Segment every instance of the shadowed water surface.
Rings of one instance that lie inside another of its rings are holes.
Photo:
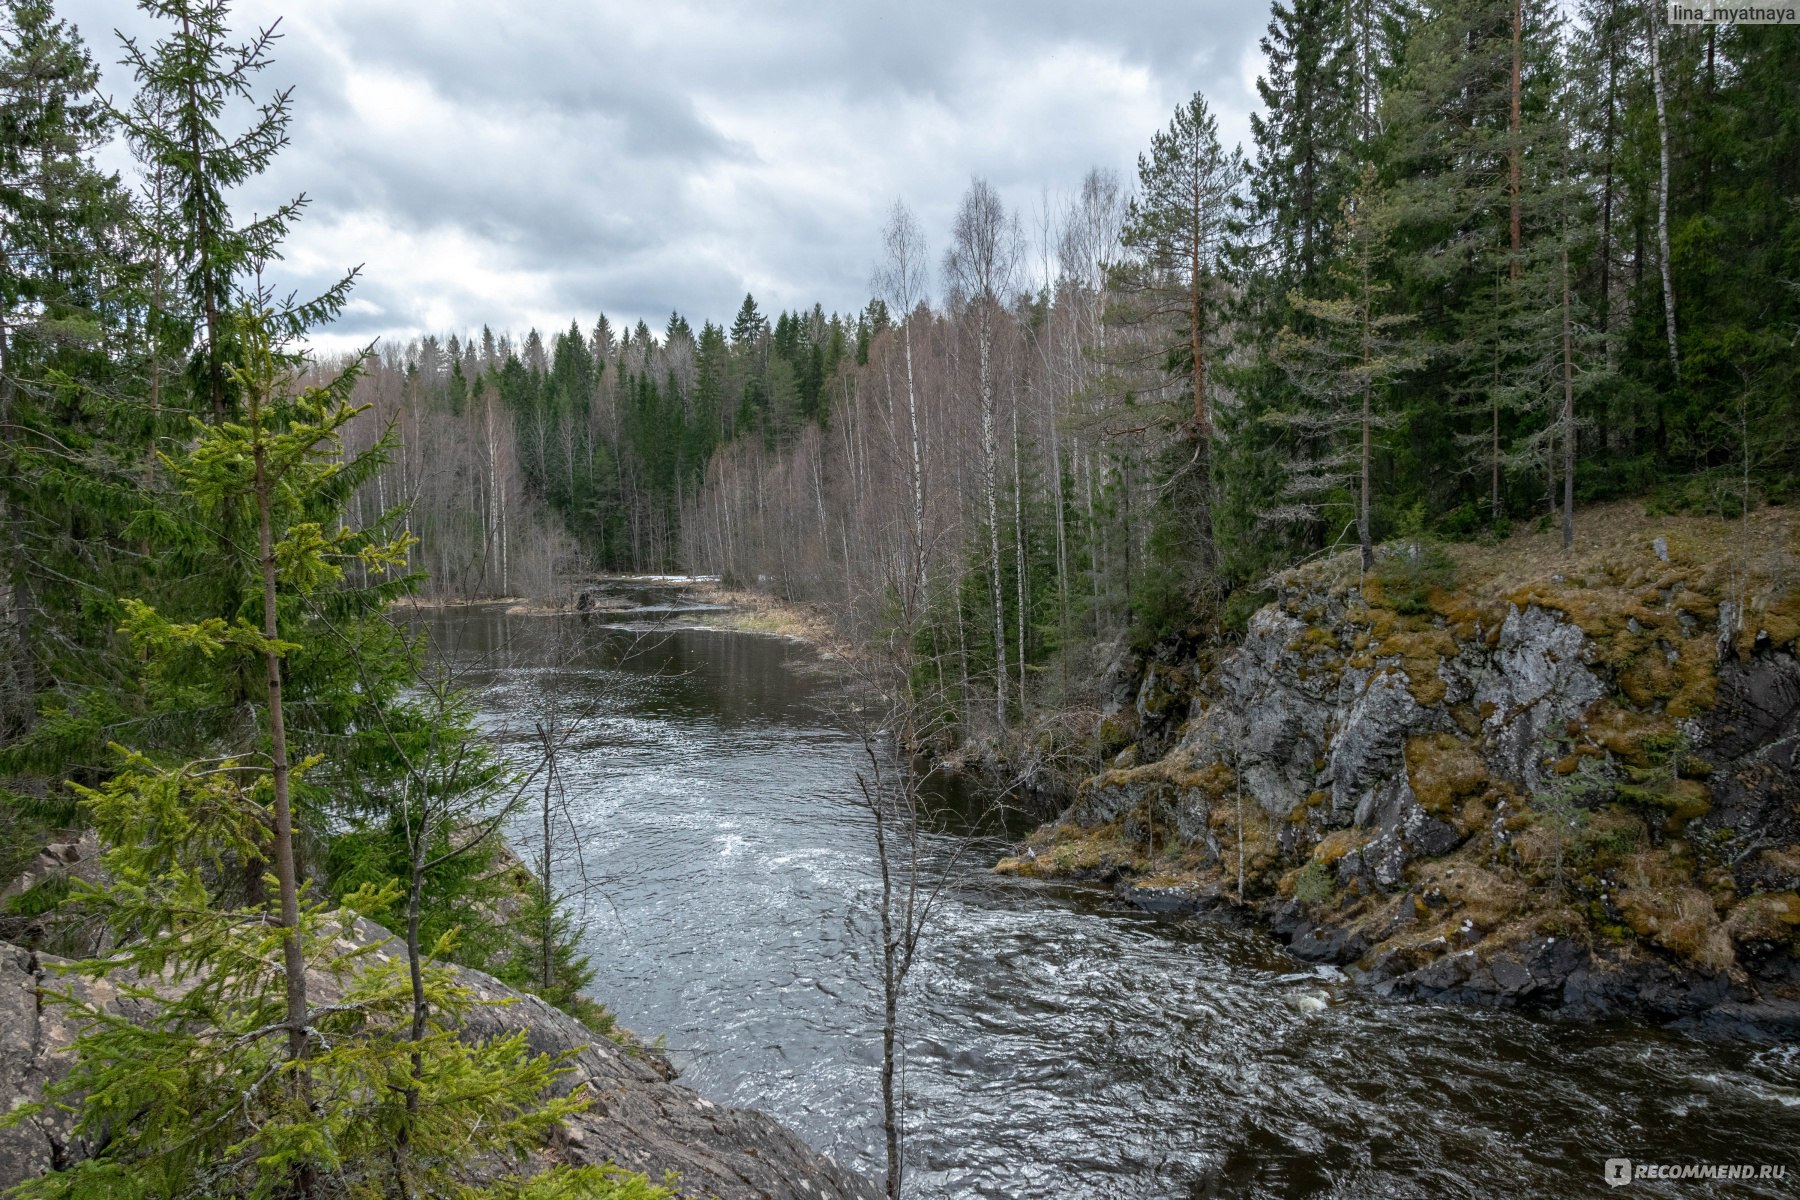
[[[956,868],[909,987],[907,1056],[909,1196],[999,1197],[1800,1195],[1800,1049],[1702,1041],[1632,1026],[1580,1026],[1474,1009],[1380,1004],[1351,994],[1333,970],[1300,965],[1258,933],[1119,910],[1101,893],[995,877],[985,871],[999,845]],[[608,615],[628,627],[480,608],[420,617],[442,659],[466,668],[491,729],[522,748],[552,698],[564,713],[588,712],[563,752],[568,820],[579,834],[581,861],[561,865],[562,883],[598,885],[583,914],[583,948],[599,971],[593,988],[631,1029],[666,1041],[686,1082],[715,1100],[764,1109],[837,1158],[879,1177],[879,1010],[872,936],[877,882],[868,817],[852,803],[861,748],[837,720],[852,700],[804,647],[775,638],[688,628],[650,634],[645,611]],[[1638,1183],[1614,1193],[1601,1182],[1603,1161],[1620,1155],[1646,1161],[1785,1164],[1787,1181],[1745,1184]],[[663,616],[683,608],[679,593],[653,587],[638,597]],[[513,836],[530,855],[535,824],[524,821]]]

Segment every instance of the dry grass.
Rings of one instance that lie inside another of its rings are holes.
[[[1750,514],[1747,535],[1740,521],[1687,515],[1649,515],[1640,501],[1617,501],[1578,510],[1574,546],[1564,550],[1559,530],[1518,529],[1496,544],[1459,543],[1445,548],[1457,567],[1455,589],[1431,595],[1432,609],[1460,631],[1478,619],[1489,628],[1504,615],[1508,603],[1566,597],[1579,610],[1580,593],[1632,591],[1640,604],[1679,583],[1683,588],[1682,607],[1700,619],[1715,619],[1728,565],[1748,543],[1751,618],[1778,644],[1791,643],[1800,627],[1800,510],[1768,506]],[[1347,551],[1286,573],[1283,582],[1321,584],[1349,593],[1361,579],[1355,551]],[[1624,623],[1634,614],[1620,611],[1617,599],[1606,605],[1606,615]],[[1653,550],[1656,537],[1664,538],[1670,561],[1664,562]],[[1376,641],[1390,633],[1372,613]]]
[[[780,601],[762,592],[727,588],[716,582],[702,582],[688,589],[695,599],[705,603],[725,606],[729,611],[707,616],[706,624],[735,631],[791,638],[843,656],[846,648],[839,644],[830,622],[823,613],[812,607]]]
[[[1659,945],[1679,957],[1711,972],[1725,971],[1736,964],[1730,931],[1719,918],[1711,897],[1696,888],[1681,887],[1668,890],[1625,889],[1614,899],[1627,924],[1639,938]]]
[[[1096,827],[1083,827],[1065,823],[1043,827],[1033,835],[1030,847],[1033,854],[1002,858],[993,869],[998,874],[1040,878],[1062,878],[1101,873],[1114,869],[1133,869],[1139,867],[1142,846],[1125,837],[1122,821],[1115,821]]]
[[[1459,800],[1484,791],[1490,778],[1487,767],[1473,745],[1466,739],[1447,733],[1434,733],[1410,738],[1404,750],[1407,777],[1415,796],[1426,811],[1438,815],[1448,815],[1457,810]]]
[[[1327,835],[1313,848],[1310,861],[1326,866],[1331,866],[1351,852],[1360,848],[1371,840],[1371,836],[1366,830],[1351,828],[1337,830]]]
[[[1518,532],[1494,546],[1460,545],[1449,548],[1460,569],[1460,588],[1482,599],[1496,599],[1535,583],[1552,583],[1558,575],[1568,584],[1591,587],[1646,584],[1691,568],[1715,566],[1736,550],[1742,536],[1740,522],[1685,515],[1648,516],[1641,501],[1619,501],[1577,510],[1575,546],[1564,551],[1559,530]],[[1763,508],[1750,515],[1751,576],[1772,582],[1785,574],[1792,587],[1793,560],[1800,554],[1800,512],[1784,508]],[[1665,537],[1670,559],[1666,564],[1654,553],[1653,542],[1658,536]]]
[[[1726,929],[1733,939],[1741,943],[1786,941],[1793,938],[1800,929],[1800,895],[1789,891],[1761,894],[1747,898],[1733,909],[1726,923]]]
[[[1450,856],[1421,865],[1415,870],[1424,876],[1423,882],[1435,887],[1453,904],[1455,923],[1468,918],[1484,929],[1493,929],[1518,918],[1532,907],[1533,893],[1514,871],[1490,866],[1481,850],[1471,844]]]

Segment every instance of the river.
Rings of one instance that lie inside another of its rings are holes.
[[[1355,994],[1334,970],[1299,964],[1262,934],[1201,919],[1157,918],[1122,908],[1105,892],[996,877],[985,869],[1003,848],[996,842],[955,867],[911,981],[906,1005],[909,1197],[1377,1197],[1800,1195],[1800,1046],[1703,1041],[1662,1029],[1555,1022],[1513,1013],[1379,1002]],[[573,893],[597,996],[640,1035],[663,1038],[686,1083],[716,1101],[765,1110],[841,1161],[879,1178],[877,878],[869,816],[852,801],[862,748],[839,719],[851,697],[805,646],[775,637],[656,624],[683,608],[680,591],[640,586],[628,594],[642,608],[601,618],[518,615],[487,606],[420,617],[438,659],[462,670],[494,735],[520,752],[552,706],[570,733],[561,755],[558,886]],[[1603,1163],[1616,1155],[1654,1163],[1783,1164],[1789,1176],[1777,1184],[1637,1183],[1613,1193],[1603,1182]],[[512,834],[533,855],[535,816]]]

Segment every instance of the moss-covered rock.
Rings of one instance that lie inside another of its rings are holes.
[[[1607,972],[1705,991],[1748,989],[1794,951],[1800,918],[1800,684],[1800,514],[1757,513],[1754,526],[1770,540],[1747,573],[1733,560],[1739,532],[1695,518],[1655,518],[1619,506],[1578,522],[1577,551],[1521,534],[1494,551],[1452,548],[1424,579],[1403,564],[1364,579],[1350,555],[1309,565],[1278,579],[1273,602],[1251,615],[1240,643],[1186,663],[1155,662],[1137,683],[1136,700],[1101,723],[1102,749],[1159,746],[1132,736],[1177,712],[1190,714],[1170,752],[1155,761],[1124,760],[1087,782],[1060,826],[1033,839],[1036,871],[1153,876],[1168,887],[1235,898],[1241,844],[1245,897],[1273,913],[1306,891],[1303,925],[1324,930],[1311,950],[1348,956],[1424,995],[1435,958],[1492,944],[1493,961],[1439,992],[1490,986],[1515,999],[1556,989],[1507,987],[1538,958],[1561,965],[1575,1008],[1589,1007]]]

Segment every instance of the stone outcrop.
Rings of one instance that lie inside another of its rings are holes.
[[[1063,819],[1033,835],[1031,857],[1003,861],[1000,870],[1111,880],[1163,911],[1182,893],[1195,908],[1244,899],[1302,957],[1336,962],[1382,994],[1549,1008],[1584,1015],[1627,1010],[1672,1020],[1756,1010],[1784,1023],[1800,1005],[1800,668],[1796,547],[1769,546],[1770,575],[1749,586],[1688,539],[1675,548],[1647,537],[1524,583],[1491,573],[1470,583],[1480,552],[1432,565],[1419,547],[1393,547],[1367,580],[1343,558],[1287,574],[1236,645],[1209,663],[1150,663],[1135,694],[1120,686],[1097,739],[1115,764],[1081,784]],[[1156,741],[1117,746],[1122,729],[1154,732],[1153,715],[1186,708],[1187,719]],[[1747,595],[1741,628],[1727,591]],[[1167,694],[1179,679],[1193,680],[1185,695]],[[1795,540],[1784,517],[1776,536]]]
[[[799,1137],[761,1112],[720,1106],[674,1081],[674,1072],[658,1054],[595,1035],[578,1021],[534,996],[518,993],[482,972],[460,969],[458,982],[472,989],[479,1001],[508,1001],[473,1006],[462,1024],[466,1036],[484,1039],[524,1030],[533,1052],[568,1056],[560,1091],[581,1090],[591,1100],[587,1110],[569,1119],[549,1149],[559,1160],[579,1164],[612,1162],[660,1181],[665,1171],[676,1171],[683,1195],[731,1200],[869,1200],[882,1194],[874,1184],[806,1146]],[[8,943],[0,943],[0,1105],[10,1108],[42,1098],[45,1087],[69,1069],[69,1048],[78,1031],[58,1005],[43,1003],[42,989],[75,987],[129,1016],[112,985],[54,977],[53,961]],[[66,1117],[50,1117],[0,1131],[0,1189],[77,1159],[86,1152]],[[389,938],[379,927],[360,921],[356,936],[377,944]],[[314,979],[321,997],[330,991],[331,981]]]

